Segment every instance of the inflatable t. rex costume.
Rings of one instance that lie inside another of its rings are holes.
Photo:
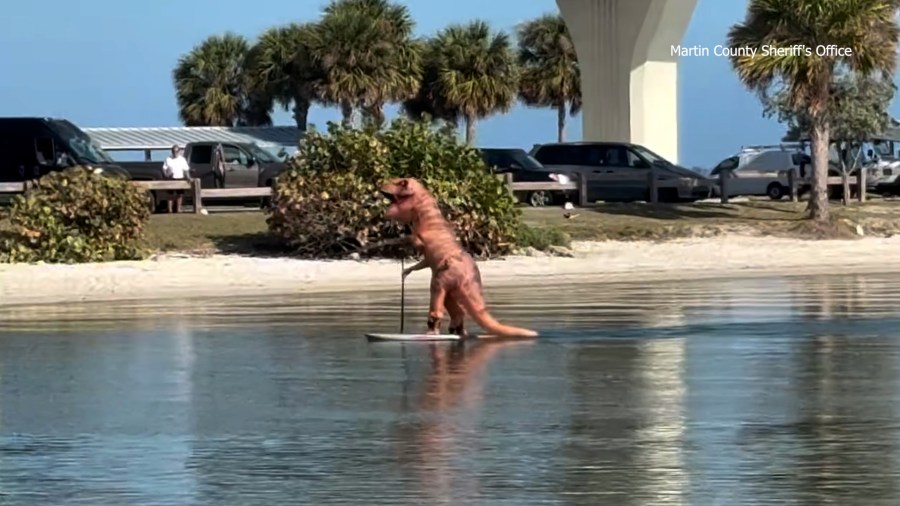
[[[497,321],[488,313],[483,296],[480,272],[473,258],[463,250],[451,226],[442,215],[436,200],[418,180],[411,178],[399,178],[386,183],[380,192],[391,202],[386,214],[387,219],[412,226],[411,241],[425,258],[414,269],[428,267],[432,270],[429,317],[427,321],[428,333],[440,333],[440,323],[445,307],[450,317],[450,332],[465,337],[464,321],[467,314],[490,334],[503,337],[537,337],[537,333],[531,330],[504,325]]]

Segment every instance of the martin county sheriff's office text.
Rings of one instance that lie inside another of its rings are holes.
[[[670,56],[690,57],[695,56],[710,56],[735,57],[746,56],[776,56],[780,57],[793,56],[836,56],[841,57],[852,56],[852,49],[835,45],[820,45],[813,47],[802,45],[795,45],[787,47],[782,47],[770,45],[764,45],[760,47],[732,47],[721,45],[710,47],[698,45],[693,46],[671,45]]]

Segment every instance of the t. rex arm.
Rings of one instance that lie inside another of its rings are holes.
[[[427,268],[429,266],[426,258],[424,258],[412,266],[408,267],[403,270],[403,276],[404,278],[413,272]]]

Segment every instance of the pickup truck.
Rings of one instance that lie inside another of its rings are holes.
[[[218,144],[222,145],[226,164],[224,184],[224,188],[270,187],[273,181],[286,167],[287,163],[252,143],[203,141],[187,143],[184,147],[184,155],[189,164],[192,177],[200,179],[202,188],[216,188],[213,166],[213,153]],[[165,180],[162,169],[163,161],[146,161],[144,162],[117,162],[135,181]],[[153,191],[154,207],[157,207],[166,191]]]

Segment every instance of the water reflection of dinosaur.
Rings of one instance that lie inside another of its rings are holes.
[[[419,492],[433,504],[447,503],[460,504],[479,496],[480,484],[470,469],[464,469],[462,461],[477,442],[466,437],[476,432],[472,426],[481,408],[486,368],[502,349],[534,343],[529,340],[504,340],[493,341],[471,341],[450,346],[432,345],[430,349],[431,367],[424,380],[424,390],[417,400],[414,408],[415,420],[400,427],[396,440],[401,464],[412,476]]]

